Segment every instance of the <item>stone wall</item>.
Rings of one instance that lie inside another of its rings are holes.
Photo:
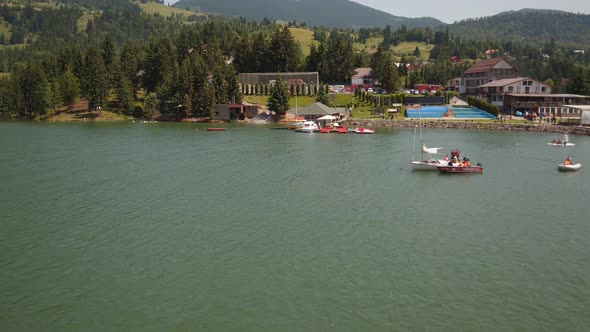
[[[422,124],[423,128],[437,128],[460,129],[491,130],[520,131],[550,132],[553,133],[562,133],[566,132],[572,134],[590,136],[590,127],[572,126],[541,124],[532,124],[528,123],[518,124],[494,122],[486,122],[486,123],[466,121],[424,121],[423,119]],[[381,127],[388,127],[411,128],[418,126],[419,122],[416,120],[403,120],[399,121],[378,119],[374,120],[366,120],[368,119],[358,120],[354,119],[344,122],[348,126]]]

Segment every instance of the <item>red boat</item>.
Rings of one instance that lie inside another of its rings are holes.
[[[211,128],[207,128],[207,131],[225,131],[226,129],[227,128],[212,127]]]
[[[327,127],[321,128],[320,131],[322,133],[339,133],[343,134],[348,133],[348,130],[346,126],[329,126]]]
[[[462,166],[438,166],[437,169],[442,173],[483,173],[483,167],[481,166],[472,166],[468,167]]]
[[[479,173],[479,174],[483,173],[483,167],[481,162],[474,166],[469,165],[469,158],[464,157],[462,163],[460,160],[460,150],[451,150],[451,154],[452,158],[449,162],[449,164],[444,166],[437,166],[437,169],[442,173]],[[468,166],[463,166],[465,162]]]

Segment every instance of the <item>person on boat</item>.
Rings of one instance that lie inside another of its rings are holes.
[[[449,161],[449,159],[448,155],[445,155],[444,158],[445,161]]]
[[[572,165],[573,161],[571,157],[569,155],[564,162],[564,165]]]
[[[469,158],[465,157],[464,160],[464,166],[467,167],[471,167],[470,164]]]

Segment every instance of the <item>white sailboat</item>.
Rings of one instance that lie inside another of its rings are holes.
[[[575,143],[573,143],[569,142],[569,136],[566,132],[563,136],[563,139],[556,139],[552,140],[552,142],[547,143],[547,145],[558,146],[575,146]]]
[[[423,141],[422,129],[420,111],[419,113],[420,144],[421,146],[421,155],[420,160],[415,160],[416,142],[416,127],[414,134],[414,142],[412,151],[412,155],[411,166],[413,170],[422,171],[438,171],[437,166],[447,166],[449,161],[448,160],[440,159],[436,158],[436,156],[443,147],[432,147],[430,148],[426,146]]]

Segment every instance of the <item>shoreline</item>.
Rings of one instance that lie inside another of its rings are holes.
[[[560,125],[542,124],[535,124],[525,123],[521,124],[492,122],[487,123],[477,122],[468,122],[469,120],[459,122],[451,121],[426,121],[422,120],[422,128],[453,129],[484,130],[519,131],[544,132],[551,133],[562,133],[566,132],[570,134],[590,136],[590,127]],[[361,120],[351,119],[343,122],[348,126],[386,127],[405,128],[412,128],[419,125],[419,120],[404,120],[400,121],[396,120]]]
[[[422,126],[425,128],[448,129],[483,130],[522,131],[556,133],[566,133],[578,135],[590,136],[590,126],[559,125],[527,123],[518,124],[514,123],[484,122],[476,122],[477,120],[450,121],[448,120],[422,120]],[[354,126],[377,127],[412,128],[419,125],[419,121],[415,119],[403,120],[363,119],[349,119],[341,122],[350,127]],[[88,122],[121,122],[132,121],[132,119],[126,118],[116,118],[103,117],[99,118],[86,118],[64,119],[55,118],[45,119],[29,119],[27,120],[46,122],[75,122],[79,123]],[[158,120],[158,122],[201,123],[232,123],[225,121],[206,121],[202,118],[188,118],[174,121],[168,119]],[[0,117],[3,121],[10,120],[23,120],[10,117]],[[242,121],[241,124],[249,124],[258,125],[261,123],[255,123],[248,121]],[[271,121],[264,124],[273,124]],[[136,118],[135,121],[141,121]]]

